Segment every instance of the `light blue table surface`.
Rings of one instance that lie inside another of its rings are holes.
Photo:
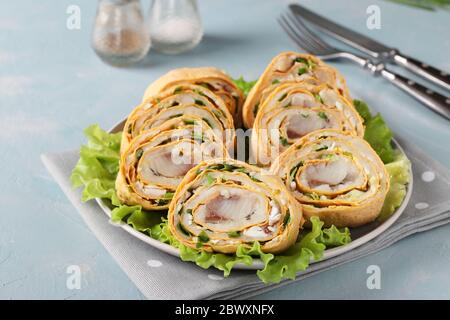
[[[78,148],[84,141],[82,130],[91,123],[98,123],[106,129],[122,118],[139,102],[145,88],[154,79],[171,69],[184,66],[212,65],[225,69],[233,76],[243,75],[250,80],[256,78],[271,58],[280,51],[296,49],[277,25],[276,18],[288,2],[271,0],[199,0],[205,33],[202,43],[192,52],[178,56],[163,56],[152,51],[144,65],[124,69],[107,66],[99,60],[90,47],[90,35],[97,2],[91,0],[0,1],[0,299],[30,298],[85,299],[140,299],[144,298],[84,224],[79,215],[46,171],[39,158],[40,153]],[[450,225],[405,239],[382,252],[256,297],[265,299],[352,298],[450,298]],[[302,3],[334,19],[440,68],[450,72],[450,11],[429,12],[376,0],[328,1],[309,0]],[[376,110],[380,111],[397,135],[413,141],[434,158],[450,168],[450,123],[427,109],[383,80],[374,78],[355,66],[342,63],[333,63],[346,77],[354,96],[364,99]],[[66,286],[66,267],[74,264],[82,267],[82,286],[80,290],[69,290]],[[366,9],[371,3],[381,7],[381,30],[369,30],[366,26]],[[66,29],[67,7],[73,3],[81,8],[81,30]],[[368,265],[378,265],[381,270],[381,290],[369,290],[366,285]],[[148,11],[148,1],[143,1],[144,9]]]

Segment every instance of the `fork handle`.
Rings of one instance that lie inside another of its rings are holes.
[[[424,104],[432,110],[441,115],[450,121],[450,99],[430,89],[403,76],[389,70],[383,66],[378,68],[377,72],[378,71],[381,76],[388,80],[399,88],[406,92]]]
[[[399,65],[404,67],[410,71],[450,91],[450,75],[444,71],[438,69],[432,66],[430,66],[420,61],[397,52],[393,57],[394,62]]]

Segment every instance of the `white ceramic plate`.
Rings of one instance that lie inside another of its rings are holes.
[[[389,219],[381,223],[376,221],[358,228],[351,228],[350,230],[352,238],[352,242],[346,245],[325,250],[324,255],[321,261],[334,257],[354,249],[382,234],[387,229],[400,217],[407,205],[411,197],[413,185],[413,178],[411,174],[411,178],[407,188],[407,192],[402,204],[393,214]],[[179,257],[179,253],[178,249],[154,239],[134,229],[128,225],[124,224],[120,226],[126,231],[135,237],[158,249],[171,255]],[[254,259],[253,264],[249,266],[242,264],[238,264],[234,267],[237,269],[258,270],[263,268],[263,263],[258,259]],[[96,200],[108,217],[111,217],[111,205],[108,201],[98,198]],[[122,130],[124,124],[124,120],[111,129],[110,132],[118,132]],[[394,138],[394,146],[403,153],[405,152]],[[311,261],[313,264],[315,261]]]

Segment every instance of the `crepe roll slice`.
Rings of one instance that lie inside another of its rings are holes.
[[[278,157],[273,164],[270,171],[274,174],[278,174],[295,197],[303,206],[303,212],[306,219],[317,216],[329,226],[334,225],[341,227],[357,227],[373,221],[379,214],[389,188],[389,177],[384,165],[380,158],[366,141],[361,138],[335,130],[325,129],[308,134],[296,142]]]
[[[336,69],[326,64],[321,60],[314,56],[292,52],[282,52],[271,61],[255,85],[249,93],[243,107],[243,119],[244,125],[248,128],[252,128],[254,120],[263,101],[261,97],[270,95],[268,94],[281,83],[287,81],[300,81],[309,82],[313,84],[326,84],[338,90],[341,95],[350,98],[347,86],[344,78]]]
[[[236,86],[231,78],[225,73],[217,68],[209,67],[200,67],[196,68],[182,68],[173,70],[164,75],[149,85],[144,94],[144,101],[149,97],[155,95],[171,86],[184,84],[188,83],[195,84],[205,87],[212,91],[222,99],[225,103],[234,120],[237,127],[241,127],[242,115],[242,108],[244,101],[244,97],[240,89]]]
[[[182,244],[194,248],[199,248],[208,252],[235,253],[240,244],[251,246],[255,241],[260,243],[263,251],[275,253],[281,252],[288,248],[296,241],[299,230],[303,223],[301,207],[282,183],[279,177],[267,174],[257,167],[232,159],[216,159],[203,162],[189,171],[178,187],[169,208],[168,216],[170,231]]]
[[[156,96],[149,97],[147,100],[133,110],[129,116],[124,127],[122,139],[121,150],[125,150],[130,141],[143,131],[159,126],[170,119],[175,118],[179,118],[185,115],[195,116],[202,119],[216,132],[221,134],[226,145],[231,148],[234,144],[234,126],[233,119],[225,104],[221,98],[208,89],[201,86],[190,84],[171,86]]]
[[[364,128],[361,117],[350,102],[336,90],[324,84],[320,85],[314,85],[303,82],[285,82],[277,87],[264,101],[255,119],[252,136],[252,151],[258,163],[262,166],[269,166],[274,159],[296,141],[305,135],[316,130],[332,128],[362,137],[364,133]]]
[[[121,156],[119,173],[116,182],[116,188],[117,194],[122,203],[129,205],[139,205],[148,210],[158,210],[167,209],[176,188],[184,176],[190,169],[203,160],[219,157],[228,157],[228,154],[221,140],[202,119],[193,117],[184,125],[177,123],[178,119],[171,119],[161,127],[156,128],[143,132],[131,141],[130,145]]]

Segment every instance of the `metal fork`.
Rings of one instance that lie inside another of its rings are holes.
[[[315,55],[324,60],[344,59],[349,60],[367,70],[374,76],[380,75],[428,107],[432,110],[450,120],[450,99],[414,81],[387,69],[383,63],[376,63],[369,59],[359,55],[333,47],[324,41],[304,24],[300,19],[288,12],[280,15],[278,22],[292,40],[300,47],[309,53]]]

